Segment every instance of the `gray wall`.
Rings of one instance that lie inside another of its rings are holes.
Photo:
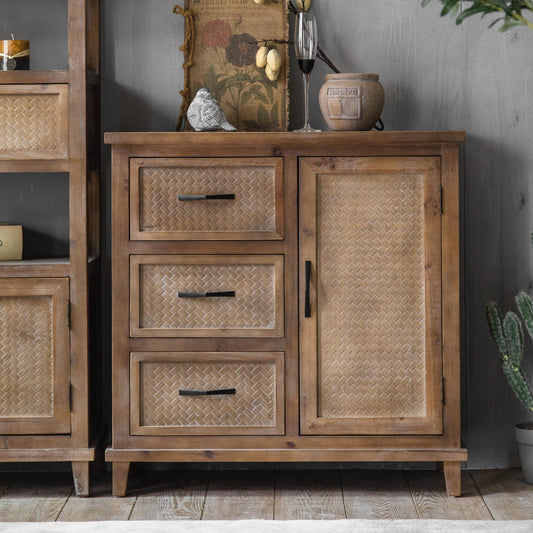
[[[383,116],[387,129],[437,130],[454,129],[467,130],[468,138],[464,154],[463,244],[464,248],[464,268],[463,439],[470,452],[469,468],[509,466],[517,462],[512,432],[513,423],[529,418],[514,398],[502,375],[495,350],[488,335],[484,314],[485,301],[495,299],[506,307],[513,306],[513,296],[522,286],[532,292],[532,253],[528,237],[533,228],[532,190],[533,164],[533,31],[521,28],[503,34],[487,28],[490,19],[471,19],[458,28],[452,20],[439,18],[440,3],[435,0],[423,10],[418,0],[313,0],[313,8],[318,19],[321,46],[343,72],[378,72],[386,92],[386,104]],[[182,63],[183,21],[171,12],[176,0],[102,0],[102,131],[150,131],[174,129],[180,103],[178,93],[183,84]],[[109,257],[109,147],[103,147],[103,225],[105,250],[104,295],[108,295]],[[325,129],[316,101],[318,91],[327,68],[318,62],[311,79],[311,124]],[[291,123],[297,126],[302,122],[301,81],[293,64]],[[51,8],[59,9],[60,0],[32,3],[33,8],[61,37],[62,31],[49,13]],[[4,16],[6,2],[15,7],[25,23],[29,12],[18,9],[29,0],[0,0],[0,32],[9,31]],[[49,39],[42,44],[41,61],[45,63],[56,50],[57,42]],[[104,325],[109,321],[108,305],[103,314]],[[41,27],[34,23],[31,30],[39,34]],[[529,363],[528,373],[533,378],[533,364]]]

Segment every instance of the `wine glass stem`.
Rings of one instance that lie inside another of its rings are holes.
[[[306,73],[308,74],[303,74],[304,78],[304,85],[305,115],[305,123],[304,127],[306,128],[310,127],[309,122],[309,85],[310,73]]]

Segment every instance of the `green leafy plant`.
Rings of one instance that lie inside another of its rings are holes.
[[[533,30],[533,23],[524,17],[524,12],[533,12],[533,0],[439,0],[443,5],[441,16],[449,15],[456,18],[456,23],[460,24],[467,18],[474,15],[480,15],[483,17],[488,14],[494,13],[498,13],[502,15],[491,23],[489,28],[501,21],[500,31],[505,31],[516,26],[525,26]],[[422,6],[429,4],[431,0],[422,0]]]

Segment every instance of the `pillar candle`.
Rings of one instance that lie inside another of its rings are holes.
[[[29,70],[30,48],[30,42],[27,40],[0,40],[0,70]]]

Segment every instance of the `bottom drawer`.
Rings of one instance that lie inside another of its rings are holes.
[[[130,359],[130,429],[132,435],[247,435],[274,434],[279,435],[284,433],[284,354],[279,352],[228,353],[182,352],[133,352]]]

